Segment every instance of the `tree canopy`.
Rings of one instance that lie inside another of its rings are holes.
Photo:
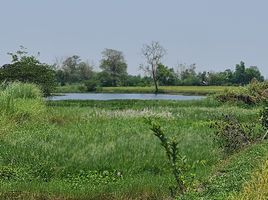
[[[102,53],[102,59],[100,65],[100,67],[102,70],[99,77],[102,83],[105,85],[115,86],[124,85],[125,80],[127,77],[127,66],[123,53],[120,51],[112,49],[105,49]]]
[[[55,75],[55,71],[54,71],[52,66],[48,65],[49,64],[41,63],[35,56],[31,55],[28,55],[28,54],[23,47],[22,50],[20,50],[14,53],[9,53],[10,56],[11,54],[12,59],[11,63],[3,65],[0,69],[0,81],[14,82],[15,81],[25,82],[32,83],[39,85],[45,95],[50,95],[56,85]]]

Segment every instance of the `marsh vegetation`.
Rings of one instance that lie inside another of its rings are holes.
[[[168,186],[176,184],[166,154],[159,141],[153,134],[145,118],[156,120],[165,135],[176,140],[177,150],[187,159],[187,163],[190,167],[183,173],[186,183],[191,179],[191,187],[186,188],[181,199],[223,199],[237,195],[241,196],[244,190],[248,191],[252,184],[262,184],[251,179],[252,174],[268,159],[268,146],[265,140],[254,142],[237,150],[228,155],[215,139],[217,137],[215,131],[211,126],[215,122],[222,121],[224,115],[232,115],[242,124],[252,123],[259,124],[261,106],[245,106],[222,103],[212,98],[192,101],[144,101],[140,100],[88,101],[62,101],[56,102],[44,101],[37,86],[29,84],[15,83],[2,88],[0,94],[1,105],[0,136],[0,198],[5,199],[157,199],[170,199],[170,190]],[[261,126],[257,133],[263,133]],[[259,173],[265,175],[265,169]]]

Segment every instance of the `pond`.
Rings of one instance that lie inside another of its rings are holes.
[[[47,99],[55,101],[60,100],[132,100],[160,100],[197,100],[205,98],[205,96],[193,96],[181,95],[161,94],[136,94],[138,93],[132,94],[134,93],[130,94],[123,93],[125,94],[119,93],[64,93],[66,94],[62,94],[59,96],[52,96]]]

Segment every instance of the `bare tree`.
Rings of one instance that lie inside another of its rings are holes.
[[[147,64],[146,66],[142,66],[142,68],[145,72],[150,74],[153,79],[155,87],[155,93],[158,93],[158,89],[157,70],[158,66],[160,63],[162,58],[166,55],[166,50],[158,43],[160,42],[152,41],[151,44],[145,44],[142,49],[142,55],[145,57]]]

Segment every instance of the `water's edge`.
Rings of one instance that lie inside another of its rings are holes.
[[[62,93],[62,94],[55,96],[48,97],[47,99],[52,101],[69,100],[132,100],[181,100],[197,100],[205,98],[207,96],[198,96],[188,95],[168,94],[158,94],[138,93]]]

